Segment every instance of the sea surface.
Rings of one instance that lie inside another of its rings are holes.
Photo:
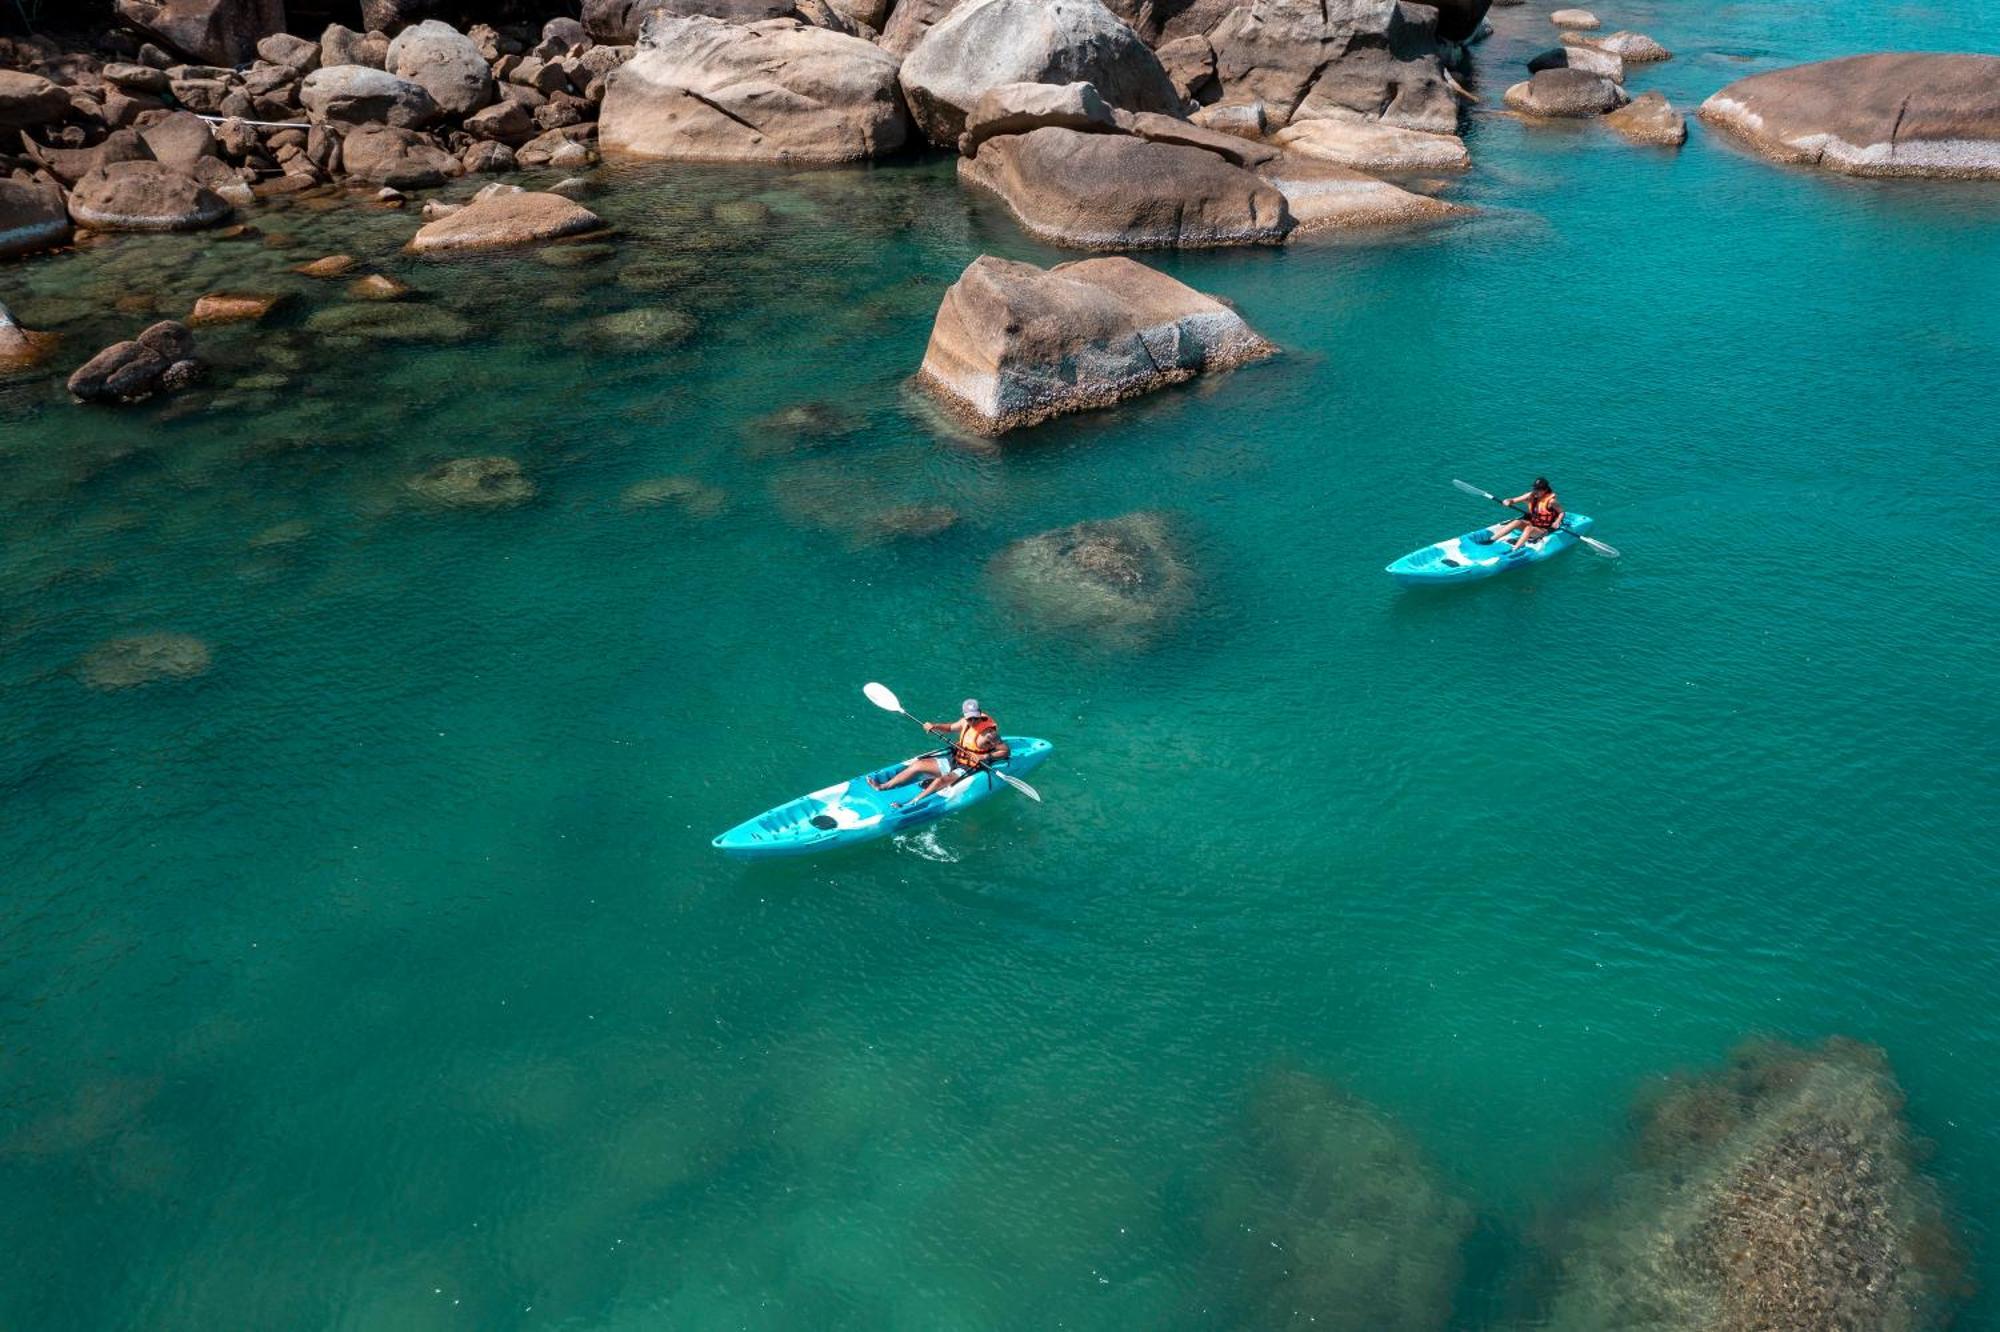
[[[1146,260],[1233,303],[1283,354],[1237,373],[991,443],[957,430],[910,387],[942,291],[978,253],[1056,262],[934,157],[845,172],[607,167],[591,204],[618,228],[611,247],[438,264],[399,255],[414,214],[308,201],[263,209],[250,236],[136,237],[0,270],[0,301],[65,339],[59,370],[215,288],[289,293],[272,323],[203,333],[210,381],[189,398],[119,412],[70,405],[55,374],[0,385],[0,1325],[10,1329],[1186,1329],[1250,1325],[1228,1203],[1257,1087],[1291,1070],[1327,1080],[1395,1126],[1475,1219],[1462,1266],[1439,1267],[1456,1329],[1535,1325],[1518,1289],[1544,1223],[1624,1159],[1632,1099],[1669,1072],[1717,1066],[1746,1037],[1853,1037],[1885,1047],[1980,1280],[1958,1326],[2000,1329],[1999,735],[1993,530],[2000,493],[2000,186],[1849,181],[1769,166],[1695,126],[1683,152],[1632,147],[1597,125],[1531,128],[1488,110],[1466,122],[1476,167],[1447,190],[1481,212],[1442,229]],[[767,867],[723,862],[708,839],[764,807],[921,747],[914,728],[861,698],[874,679],[932,718],[976,694],[1010,731],[1054,740],[1039,803],[997,798],[915,840]],[[2000,49],[1977,5],[1606,2],[1599,12],[1678,53],[1631,80],[1688,106],[1745,72],[1866,49]],[[1141,509],[1174,514],[1200,582],[1198,605],[1149,651],[1051,633],[995,589],[989,561],[1028,533]],[[1494,516],[1452,478],[1511,494],[1540,473],[1615,546],[1444,595],[1399,591],[1383,564]],[[78,663],[103,641],[153,631],[197,636],[211,655],[199,676],[106,691]],[[338,251],[418,288],[391,341],[342,332],[344,288],[288,269]],[[450,457],[516,458],[536,496],[490,512],[427,506],[407,480]],[[1540,5],[1497,11],[1475,75],[1489,105],[1554,31]],[[942,535],[894,539],[878,515],[911,504],[957,511]],[[1427,1325],[1390,1290],[1353,1328]]]

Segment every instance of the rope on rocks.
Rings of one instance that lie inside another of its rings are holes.
[[[209,123],[220,124],[235,120],[240,120],[247,125],[257,128],[290,128],[311,129],[311,122],[269,122],[244,119],[240,117],[228,117],[197,113],[197,117]]]

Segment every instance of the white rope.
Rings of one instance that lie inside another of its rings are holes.
[[[235,120],[256,128],[290,128],[311,129],[311,122],[269,122],[244,119],[240,117],[225,117],[197,113],[198,118],[210,123],[220,124]]]

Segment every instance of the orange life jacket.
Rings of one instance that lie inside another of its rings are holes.
[[[983,714],[966,720],[963,726],[953,741],[951,755],[954,766],[971,769],[987,761],[992,752],[999,744],[999,729],[996,722]]]
[[[1531,497],[1528,502],[1528,521],[1538,528],[1553,530],[1561,524],[1565,513],[1552,490],[1539,497]]]

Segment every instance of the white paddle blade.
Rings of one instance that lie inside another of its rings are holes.
[[[1041,803],[1042,798],[1036,789],[1024,781],[996,769],[994,774],[1036,803]]]
[[[1452,484],[1463,492],[1492,500],[1498,500],[1493,494],[1459,479],[1453,479]]]
[[[864,685],[863,691],[868,700],[876,706],[885,710],[899,713],[903,711],[897,696],[884,685],[877,682],[869,682]]]
[[[1607,558],[1619,558],[1621,553],[1609,544],[1588,536],[1580,536],[1580,540],[1595,553]]]

